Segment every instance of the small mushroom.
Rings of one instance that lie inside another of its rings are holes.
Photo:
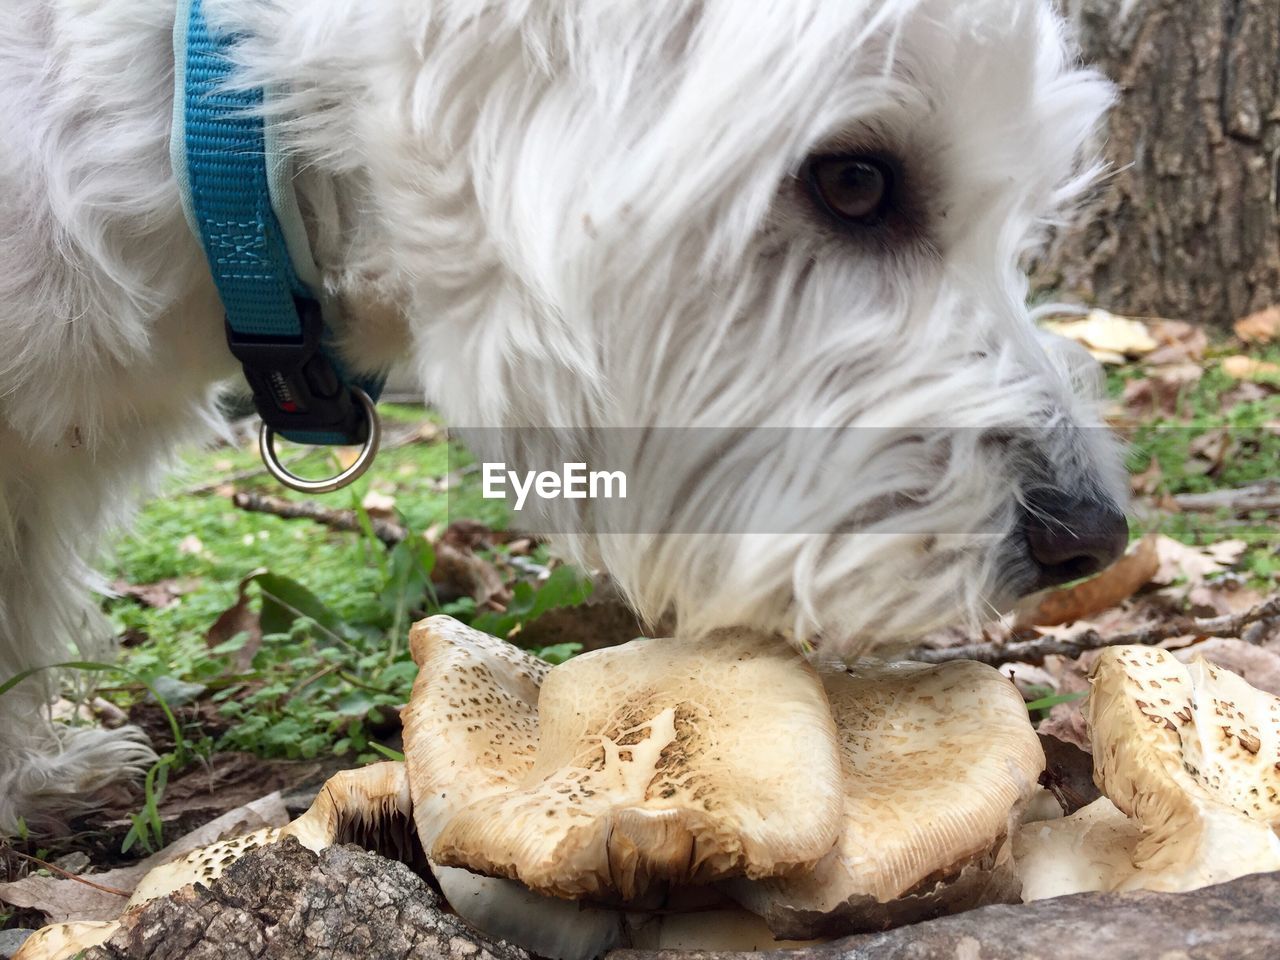
[[[702,883],[728,876],[768,877],[812,866],[836,841],[843,796],[835,731],[820,679],[807,663],[781,643],[747,632],[724,632],[702,640],[642,640],[578,657],[552,670],[509,645],[440,616],[416,625],[410,642],[421,673],[402,721],[419,835],[433,862],[520,881],[535,892],[568,898],[610,898],[630,901],[666,884]]]
[[[1015,864],[1022,881],[1022,899],[1027,902],[1078,892],[1111,890],[1116,888],[1121,879],[1133,875],[1133,851],[1141,837],[1141,828],[1105,797],[1101,797],[1067,817],[1026,823],[1016,832],[1013,845]]]
[[[202,847],[148,872],[135,889],[125,909],[165,896],[193,882],[208,884],[219,877],[227,867],[252,850],[292,835],[304,846],[316,852],[334,844],[355,843],[395,859],[412,862],[412,823],[409,817],[409,791],[403,763],[386,762],[336,774],[324,784],[312,805],[304,814],[280,829],[267,828]]]
[[[48,925],[38,930],[24,941],[13,955],[12,960],[71,960],[90,948],[106,942],[120,925],[117,920],[103,921],[72,921]]]
[[[1253,873],[1280,870],[1280,766],[1280,699],[1199,658],[1186,665],[1164,650],[1140,645],[1105,649],[1094,667],[1086,716],[1094,754],[1094,779],[1106,797],[1063,820],[1023,826],[1013,848],[1026,900],[1093,890],[1186,891]]]
[[[838,844],[810,871],[758,882],[734,881],[723,887],[742,904],[762,915],[776,935],[798,938],[835,935],[905,923],[990,902],[1017,902],[1018,886],[1005,841],[1021,807],[1033,793],[1045,759],[1019,692],[998,670],[973,662],[956,662],[936,666],[863,662],[848,670],[823,676],[839,735],[843,768],[843,822]]]

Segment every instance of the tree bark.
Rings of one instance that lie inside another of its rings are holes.
[[[1037,291],[1081,299],[1127,315],[1165,317],[1222,325],[1280,300],[1280,4],[1273,0],[1060,0],[1078,30],[1085,61],[1096,65],[1117,84],[1120,99],[1100,135],[1111,171],[1070,227],[1058,230],[1032,272]]]
[[[406,866],[352,846],[331,847],[316,855],[290,838],[237,860],[211,887],[197,886],[149,903],[123,916],[120,929],[102,946],[85,950],[84,960],[420,960],[532,960],[526,952],[503,941],[491,941],[442,909],[440,896]]]

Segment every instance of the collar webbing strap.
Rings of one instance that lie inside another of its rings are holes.
[[[263,116],[264,90],[232,86],[227,49],[236,38],[212,33],[204,17],[202,0],[179,0],[174,36],[176,85],[171,153],[188,220],[200,240],[224,308],[228,346],[242,365],[264,425],[295,442],[314,444],[363,444],[371,433],[365,404],[354,391],[356,387],[376,400],[383,380],[348,377],[329,343],[330,331],[325,319],[336,311],[325,297],[314,266],[291,182],[291,170]]]

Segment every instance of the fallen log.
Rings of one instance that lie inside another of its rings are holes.
[[[129,913],[111,940],[84,953],[85,960],[422,960],[531,960],[528,953],[503,941],[486,938],[448,911],[437,891],[407,867],[351,846],[328,848],[317,856],[290,839],[246,855],[209,887],[190,888]],[[1259,874],[1185,894],[1138,892],[1076,895],[1021,905],[997,905],[892,930],[779,953],[785,960],[953,960],[968,957],[996,960],[1144,960],[1172,956],[1184,960],[1269,960],[1280,955],[1280,874]],[[758,953],[617,950],[607,960],[754,960]]]

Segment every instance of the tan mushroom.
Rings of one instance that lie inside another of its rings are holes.
[[[120,925],[117,920],[103,921],[74,921],[52,924],[38,930],[24,941],[13,956],[11,960],[70,960],[92,947],[106,942]]]
[[[504,643],[439,616],[416,625],[410,640],[421,672],[403,722],[418,831],[433,862],[519,880],[532,890],[556,896],[633,899],[660,885],[705,882],[730,875],[771,876],[812,865],[834,845],[839,825],[841,782],[834,727],[818,675],[801,658],[774,640],[743,632],[723,633],[700,641],[644,640],[578,657],[551,671]]]
[[[842,830],[836,847],[810,871],[759,882],[736,881],[724,886],[735,898],[764,917],[775,934],[796,937],[832,935],[899,924],[984,903],[1017,900],[1018,884],[1009,861],[1006,839],[1021,806],[1032,795],[1045,760],[1019,692],[997,670],[973,662],[938,665],[865,663],[823,677],[840,738],[844,777]]]
[[[1254,873],[1280,869],[1280,738],[1280,699],[1199,658],[1186,665],[1162,649],[1131,646],[1103,650],[1091,675],[1092,688],[1086,711],[1095,763],[1094,778],[1106,798],[1063,820],[1024,826],[1016,840],[1015,854],[1029,899],[1093,890],[1139,889],[1184,891]]]

